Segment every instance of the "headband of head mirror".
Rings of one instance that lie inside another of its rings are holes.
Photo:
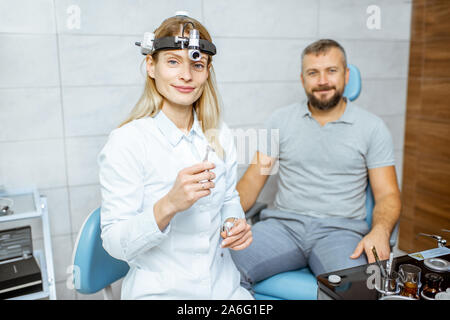
[[[177,36],[157,38],[154,37],[154,33],[148,32],[144,33],[144,38],[142,42],[136,42],[135,44],[141,47],[141,52],[143,55],[152,54],[157,51],[163,50],[167,50],[188,49],[188,55],[191,60],[198,61],[201,59],[201,52],[205,53],[212,56],[216,54],[216,48],[214,44],[206,40],[200,38],[199,31],[195,27],[193,23],[189,21],[183,24],[182,33],[181,37]],[[183,36],[185,28],[189,23],[193,26],[189,33],[189,38]],[[175,16],[183,16],[187,17],[187,13],[183,12],[177,12]]]

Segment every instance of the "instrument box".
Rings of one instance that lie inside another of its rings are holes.
[[[42,278],[40,269],[33,254],[31,231],[31,226],[26,226],[17,228],[0,231],[0,299],[7,299],[36,292],[42,291]]]

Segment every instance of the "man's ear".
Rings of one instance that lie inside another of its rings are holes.
[[[301,81],[303,88],[305,87],[304,84],[303,71],[301,71],[300,76]]]
[[[347,66],[345,73],[345,85],[346,85],[348,84],[350,71],[348,67]]]
[[[153,80],[155,77],[155,61],[154,61],[152,56],[150,55],[149,54],[146,58],[146,68],[148,76],[150,76]]]

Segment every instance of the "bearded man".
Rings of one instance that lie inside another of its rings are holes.
[[[260,220],[252,226],[253,244],[243,250],[232,252],[232,257],[241,273],[241,284],[251,291],[253,284],[278,273],[302,268],[308,266],[315,275],[375,262],[371,249],[374,245],[381,260],[388,259],[390,253],[389,238],[400,214],[401,200],[395,171],[394,150],[391,134],[381,119],[347,100],[343,95],[344,90],[349,78],[345,52],[341,45],[334,40],[324,39],[315,42],[305,48],[302,54],[301,81],[307,96],[307,101],[293,103],[274,112],[266,123],[266,129],[279,129],[279,140],[275,148],[267,150],[258,149],[252,162],[237,185],[242,207],[246,211],[254,204],[275,163],[279,164],[278,187],[273,208],[262,210]],[[372,188],[375,203],[371,230],[365,220],[366,214],[365,209],[366,189],[368,182]],[[270,141],[265,146],[271,147]]]

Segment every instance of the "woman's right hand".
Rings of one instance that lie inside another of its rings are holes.
[[[171,208],[172,213],[174,214],[178,212],[186,210],[192,206],[195,202],[211,193],[210,189],[215,187],[214,182],[210,181],[215,178],[215,174],[211,171],[207,171],[215,168],[214,164],[210,162],[201,162],[190,167],[182,169],[178,174],[174,184],[172,188],[166,196],[167,198],[167,202]]]
[[[215,164],[208,162],[202,162],[187,168],[182,169],[178,174],[174,184],[170,191],[163,198],[156,202],[153,208],[156,222],[160,230],[164,230],[176,213],[183,211],[191,207],[195,202],[211,193],[211,188],[214,188],[214,182],[210,181],[215,178],[215,174],[211,171],[207,171],[215,168]]]

